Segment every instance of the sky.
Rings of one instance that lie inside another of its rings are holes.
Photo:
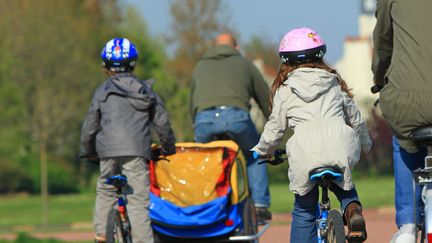
[[[246,43],[251,37],[256,36],[262,37],[272,43],[278,44],[285,33],[294,28],[303,27],[309,27],[315,30],[323,38],[327,45],[327,52],[324,59],[333,64],[342,57],[344,39],[348,37],[353,37],[358,35],[358,17],[361,12],[361,0],[329,0],[325,1],[321,0],[222,0],[224,8],[220,11],[225,15],[231,17],[229,22],[239,34],[238,39],[239,44]],[[125,3],[131,5],[141,14],[147,25],[150,35],[154,37],[160,36],[170,31],[170,24],[171,20],[169,10],[172,0],[124,0]]]

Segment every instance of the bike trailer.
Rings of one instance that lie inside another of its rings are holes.
[[[159,160],[150,162],[150,215],[155,235],[184,239],[225,238],[229,240],[249,240],[256,241],[268,227],[268,224],[258,233],[254,208],[248,192],[246,164],[237,144],[232,141],[215,141],[208,143],[176,143],[177,150],[175,154]]]

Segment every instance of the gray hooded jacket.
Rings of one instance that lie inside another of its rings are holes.
[[[300,195],[305,195],[313,188],[314,183],[310,182],[308,174],[311,169],[326,165],[339,166],[344,172],[344,180],[337,185],[346,190],[352,189],[354,185],[351,176],[351,170],[360,158],[360,151],[368,152],[372,144],[367,130],[366,124],[352,99],[341,89],[336,75],[321,69],[311,68],[298,68],[289,74],[288,78],[277,91],[273,99],[273,107],[272,112],[262,134],[259,142],[252,150],[265,155],[271,155],[279,145],[287,127],[294,129],[294,135],[288,140],[286,147],[289,163],[289,169],[288,174],[290,182],[290,190]]]
[[[136,77],[129,73],[122,73],[111,77],[100,86],[96,90],[81,131],[81,157],[97,156],[103,158],[125,156],[136,156],[150,159],[150,152],[151,140],[150,129],[152,123],[155,127],[161,142],[163,154],[170,154],[175,153],[175,137],[170,124],[167,113],[160,98],[152,91],[150,82],[138,80]]]

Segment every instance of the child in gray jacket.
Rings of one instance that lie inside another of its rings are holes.
[[[149,215],[149,174],[147,161],[151,158],[150,126],[154,125],[161,141],[161,154],[166,155],[175,154],[175,138],[165,109],[161,100],[151,89],[151,82],[138,80],[132,73],[134,69],[138,55],[135,45],[125,38],[115,38],[107,43],[101,54],[103,64],[109,77],[95,92],[81,131],[81,156],[93,160],[100,159],[100,176],[97,183],[94,222],[96,234],[96,242],[106,242],[106,228],[108,213],[112,207],[115,199],[115,188],[111,185],[106,184],[106,179],[113,175],[123,173],[128,179],[128,184],[132,189],[132,193],[128,195],[128,214],[132,228],[132,236],[133,242],[153,242],[153,237]]]
[[[270,156],[279,145],[287,127],[294,129],[294,135],[288,140],[286,147],[289,163],[289,170],[290,190],[295,193],[295,199],[291,232],[291,242],[317,242],[316,225],[316,207],[318,200],[318,185],[309,180],[309,172],[315,168],[325,166],[336,166],[342,169],[344,176],[344,180],[330,187],[340,201],[349,230],[348,237],[354,237],[358,240],[364,241],[367,237],[365,223],[361,210],[361,204],[352,180],[351,171],[360,159],[360,151],[369,152],[371,143],[366,124],[352,99],[352,95],[346,85],[337,72],[324,63],[322,59],[326,51],[326,45],[316,32],[308,28],[293,29],[285,35],[281,42],[279,51],[282,62],[279,72],[272,86],[271,95],[272,112],[262,134],[259,142],[252,150],[256,156]]]

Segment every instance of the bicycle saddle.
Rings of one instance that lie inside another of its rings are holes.
[[[411,135],[411,139],[415,142],[419,144],[430,145],[432,145],[432,125],[427,125],[429,126],[420,127],[413,130]]]
[[[106,183],[110,185],[112,185],[116,187],[122,187],[126,185],[127,184],[127,180],[126,176],[122,175],[115,175],[106,179]]]
[[[335,166],[322,166],[324,167],[319,167],[311,170],[309,173],[309,177],[312,182],[316,182],[320,180],[322,178],[326,176],[330,179],[333,180],[337,181],[341,181],[343,177],[343,173],[341,169],[339,167]]]

